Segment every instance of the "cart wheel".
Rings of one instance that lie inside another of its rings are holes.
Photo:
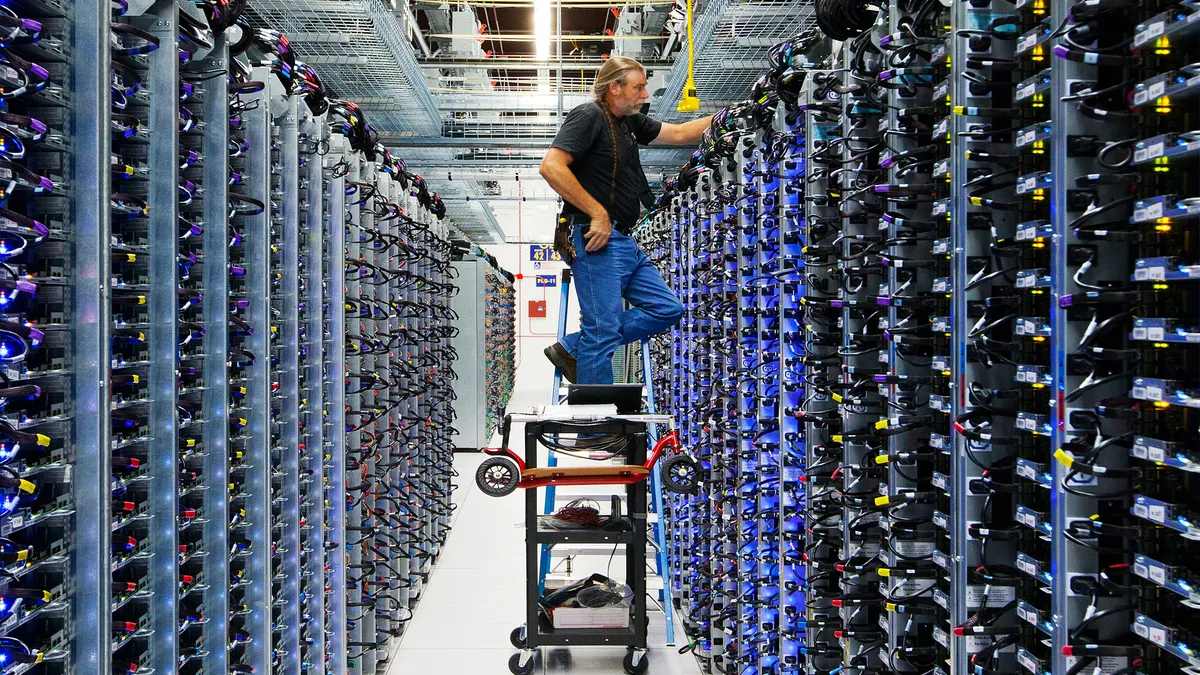
[[[521,663],[522,653],[516,653],[511,656],[508,663],[508,668],[513,675],[531,675],[534,669],[535,659],[531,658],[522,668]]]
[[[477,470],[475,478],[478,486],[485,494],[494,497],[502,497],[510,494],[517,489],[520,481],[520,474],[516,465],[510,459],[499,457],[491,457],[483,462]]]
[[[681,494],[688,494],[695,491],[699,478],[696,464],[689,456],[680,454],[665,460],[660,468],[663,486],[668,491]]]
[[[630,651],[625,656],[623,660],[623,667],[626,673],[630,675],[643,675],[648,671],[649,662],[645,652],[638,653],[637,651]],[[634,660],[635,656],[640,656],[635,666]]]
[[[527,641],[525,634],[525,626],[520,626],[513,629],[510,635],[510,642],[516,649],[526,649]]]

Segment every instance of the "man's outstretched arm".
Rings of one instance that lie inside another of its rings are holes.
[[[654,139],[654,143],[673,145],[691,145],[697,143],[701,138],[704,132],[711,125],[712,115],[680,124],[663,123],[659,135]]]

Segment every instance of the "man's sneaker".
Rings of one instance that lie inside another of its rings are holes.
[[[575,358],[568,353],[558,342],[544,349],[544,353],[547,358],[559,371],[564,379],[570,383],[575,383],[576,377],[577,362]]]

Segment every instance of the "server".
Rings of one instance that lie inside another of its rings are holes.
[[[1,8],[0,59],[5,63],[0,124],[2,298],[0,302],[0,469],[4,503],[0,518],[0,673],[372,673],[404,626],[449,528],[453,358],[449,234],[440,200],[379,143],[362,109],[329,96],[314,69],[296,61],[285,36],[250,24],[226,3],[24,1]]]
[[[817,4],[815,31],[772,49],[772,67],[746,102],[720,112],[697,157],[673,180],[639,235],[672,277],[688,311],[680,332],[656,342],[656,379],[671,398],[686,438],[710,471],[701,495],[671,502],[673,582],[699,662],[715,672],[898,672],[1163,673],[1196,666],[1191,553],[1198,396],[1199,253],[1194,227],[1200,195],[1194,76],[1196,10],[1189,4],[971,1],[962,3]]]

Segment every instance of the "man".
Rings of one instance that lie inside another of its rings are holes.
[[[676,325],[684,309],[656,269],[629,234],[638,221],[643,206],[650,207],[654,200],[639,160],[638,144],[692,145],[700,140],[712,116],[682,124],[664,124],[639,112],[648,97],[646,71],[640,63],[627,57],[613,56],[600,68],[593,86],[593,101],[574,108],[566,117],[540,167],[540,174],[566,202],[556,230],[555,245],[571,267],[580,304],[581,328],[545,350],[546,355],[568,381],[589,384],[612,384],[612,358],[619,345],[635,342]],[[632,309],[623,310],[622,299],[629,301]]]

